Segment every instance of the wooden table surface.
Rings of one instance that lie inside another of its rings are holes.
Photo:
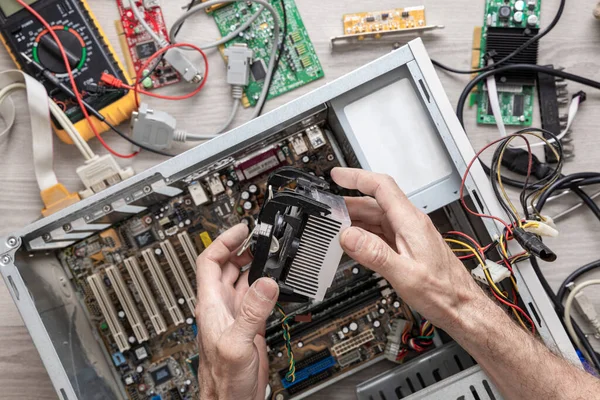
[[[473,27],[482,23],[484,0],[424,0],[417,2],[382,0],[373,1],[361,0],[351,2],[338,0],[296,0],[325,72],[325,78],[275,99],[267,104],[268,111],[345,74],[350,71],[392,50],[393,42],[368,44],[341,52],[331,52],[329,38],[341,33],[341,15],[345,13],[425,4],[429,24],[445,24],[445,29],[423,37],[430,56],[442,62],[465,70],[470,64]],[[0,399],[53,399],[57,397],[25,327],[4,285],[0,281]],[[32,168],[32,148],[27,113],[18,114],[17,123],[8,140],[0,146],[0,237],[5,235],[39,217],[42,206]],[[540,43],[539,64],[557,64],[570,71],[600,81],[600,22],[591,17],[595,1],[570,1],[558,26]],[[210,78],[202,93],[191,100],[180,102],[147,99],[153,108],[165,110],[176,117],[180,128],[196,133],[210,132],[224,120],[230,111],[229,89],[225,83],[225,68],[220,56],[213,52],[210,56]],[[559,223],[560,237],[548,242],[560,257],[556,263],[543,265],[544,272],[554,288],[575,268],[600,257],[599,224],[586,209],[581,209]],[[583,104],[573,127],[576,157],[564,167],[567,173],[599,170],[600,137],[597,120],[600,109],[600,93],[587,87],[588,101]],[[74,169],[84,162],[76,149],[55,139],[55,170],[60,180],[73,192],[81,189]],[[121,54],[113,22],[119,16],[113,0],[90,0],[91,6],[111,42]],[[218,37],[214,21],[202,14],[193,18],[182,30],[181,38],[197,43]],[[331,399],[354,398],[354,386],[368,376],[389,366],[380,365],[348,378],[313,397]],[[467,131],[475,147],[480,147],[497,136],[496,128],[475,126],[473,110],[466,110]],[[455,103],[469,77],[439,73],[451,102]],[[138,172],[161,161],[159,157],[144,151],[130,163]],[[180,13],[185,0],[163,1],[167,23],[174,21]],[[543,0],[542,25],[547,25],[556,12],[560,0]],[[129,144],[112,133],[103,135],[115,149],[124,152],[131,150]],[[575,199],[568,197],[546,207],[550,216],[574,203]],[[0,49],[0,71],[15,68],[5,51]],[[238,113],[235,124],[241,124],[249,118],[250,110]],[[584,88],[569,82],[568,90],[573,93]],[[105,154],[96,140],[91,143],[93,150]],[[25,105],[23,94],[16,94],[15,103]],[[600,303],[600,294],[593,299]],[[535,121],[539,127],[539,114]],[[176,150],[184,150],[182,144]]]

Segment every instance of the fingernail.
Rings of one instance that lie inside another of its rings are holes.
[[[254,283],[254,289],[260,297],[266,300],[271,301],[275,299],[278,295],[278,288],[276,283],[272,280],[268,278],[261,278]]]
[[[345,230],[342,234],[342,244],[347,250],[352,252],[356,252],[360,251],[364,242],[366,238],[365,234],[362,230],[352,227]]]

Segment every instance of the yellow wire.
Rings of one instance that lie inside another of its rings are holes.
[[[501,168],[501,161],[503,158],[506,148],[508,148],[508,144],[518,136],[513,136],[508,138],[506,145],[502,149],[499,158],[500,162],[498,162],[497,173],[497,179],[503,196],[510,208],[516,216],[518,225],[520,228],[522,224],[519,212],[518,211],[510,199],[505,189],[502,181]]]

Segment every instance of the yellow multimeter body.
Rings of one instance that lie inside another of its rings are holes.
[[[126,82],[131,82],[114,50],[85,0],[24,0],[47,21],[57,35],[65,50],[76,82],[83,99],[102,114],[110,124],[118,125],[129,119],[136,108],[135,95],[132,91],[110,89],[102,93],[94,93],[86,91],[86,84],[99,83],[102,72],[110,73]],[[61,91],[39,74],[38,70],[21,56],[22,52],[52,73],[69,87],[71,86],[64,62],[57,45],[49,33],[38,20],[15,0],[0,0],[0,38],[14,62],[22,70],[39,79],[45,86],[50,96],[65,112],[83,138],[87,141],[95,136],[79,107],[76,100]],[[53,121],[53,128],[63,142],[72,144],[70,137]],[[98,132],[104,132],[110,128],[95,117],[91,116],[92,121]]]

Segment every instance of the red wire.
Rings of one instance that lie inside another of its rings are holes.
[[[36,18],[47,30],[57,44],[61,53],[70,81],[71,85],[79,106],[85,118],[96,137],[109,152],[114,155],[121,158],[131,158],[138,154],[137,152],[127,155],[120,154],[112,149],[104,140],[100,135],[94,125],[86,109],[75,81],[71,67],[62,44],[55,32],[46,20],[30,6],[22,0],[17,0],[17,2]]]
[[[516,305],[506,301],[497,295],[494,290],[490,288],[493,295],[502,303],[512,308],[513,308],[520,313],[526,318],[529,323],[531,327],[532,333],[535,334],[535,326],[533,322],[529,316],[519,307]]]
[[[192,97],[199,93],[206,83],[209,72],[208,58],[202,49],[192,44],[186,43],[178,43],[174,44],[171,44],[159,50],[146,60],[142,67],[138,70],[136,78],[136,84],[132,87],[123,84],[123,87],[134,91],[136,95],[136,102],[139,108],[139,95],[140,93],[148,96],[168,100],[184,100]],[[151,62],[159,56],[169,50],[178,47],[186,47],[191,48],[199,52],[203,58],[205,66],[205,70],[203,80],[194,91],[180,96],[170,96],[149,92],[139,88],[141,84],[140,81],[143,75],[143,71],[147,69]]]
[[[466,211],[475,216],[483,218],[487,218],[495,220],[499,222],[506,227],[506,228],[512,235],[512,230],[510,225],[500,218],[491,215],[483,214],[478,213],[470,209],[467,205],[464,198],[464,189],[469,172],[472,166],[482,153],[493,145],[505,140],[512,136],[517,136],[521,137],[526,141],[531,160],[532,160],[531,151],[528,140],[521,134],[513,134],[493,141],[485,146],[480,150],[475,155],[468,164],[462,179],[460,189],[460,199],[463,206]],[[529,166],[528,173],[530,173],[531,166]]]

